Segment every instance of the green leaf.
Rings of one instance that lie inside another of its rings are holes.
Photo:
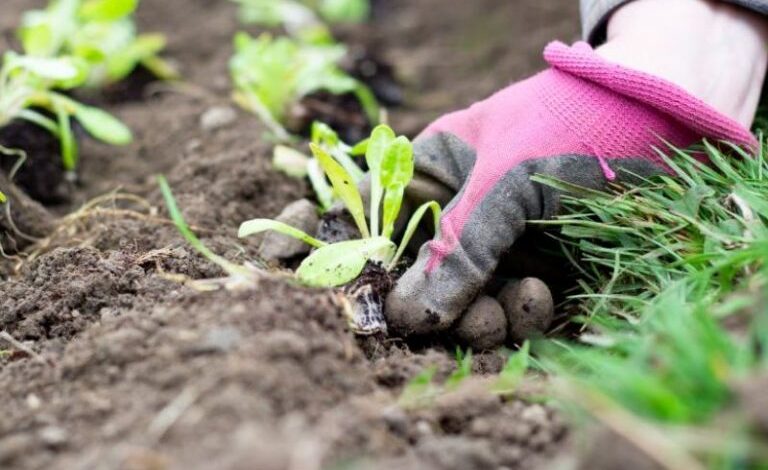
[[[115,117],[108,113],[100,109],[83,105],[76,105],[74,113],[75,117],[90,135],[103,142],[113,145],[126,145],[132,142],[133,137],[131,130]]]
[[[238,233],[238,237],[242,238],[269,230],[273,230],[288,236],[295,238],[304,242],[311,246],[318,248],[324,247],[328,244],[316,239],[303,231],[295,228],[289,225],[275,220],[267,219],[252,219],[241,224]]]
[[[439,235],[441,213],[441,209],[438,203],[434,201],[426,202],[416,210],[411,217],[404,233],[396,254],[389,264],[388,269],[392,270],[400,259],[417,228],[420,222],[427,210],[431,210],[433,215],[433,220],[435,233]]]
[[[247,274],[247,272],[243,267],[239,266],[212,252],[192,231],[186,222],[176,203],[175,199],[168,183],[164,176],[158,175],[157,180],[171,218],[178,230],[191,246],[207,259],[220,267],[230,275],[238,275]]]
[[[381,166],[381,182],[385,189],[392,186],[407,186],[413,177],[414,171],[413,147],[407,137],[401,136],[390,143],[386,150]]]
[[[282,145],[276,145],[273,151],[273,158],[272,162],[274,167],[286,174],[295,178],[303,178],[307,176],[308,170],[308,166],[310,158],[304,154],[290,147]]]
[[[416,408],[428,405],[435,397],[438,393],[437,387],[432,383],[437,371],[437,366],[431,366],[410,380],[403,389],[397,403],[404,408]]]
[[[316,144],[310,144],[310,148],[329,179],[337,196],[342,200],[355,221],[358,228],[365,239],[370,236],[367,226],[362,198],[355,184],[353,179],[345,169],[333,158],[324,150]]]
[[[508,395],[514,392],[522,380],[528,368],[530,344],[526,341],[518,352],[512,354],[492,387],[492,392],[503,395]]]
[[[85,21],[89,21],[112,22],[125,17],[133,13],[138,6],[139,0],[87,0],[81,6],[79,12],[80,17]]]
[[[368,137],[353,146],[349,152],[353,156],[363,156],[366,154],[369,142]]]
[[[378,125],[372,132],[368,144],[366,152],[366,161],[368,165],[371,177],[371,195],[370,208],[371,230],[372,236],[379,236],[379,216],[381,201],[383,194],[383,187],[381,181],[381,167],[387,151],[390,145],[395,139],[395,134],[391,128],[385,125]]]
[[[369,259],[381,257],[385,259],[391,256],[395,248],[394,244],[387,239],[380,237],[346,241],[324,246],[315,251],[301,263],[296,273],[298,278],[303,284],[314,287],[335,287],[343,285],[355,279],[362,271]]]
[[[70,171],[74,170],[77,164],[78,157],[77,152],[77,143],[72,132],[71,126],[70,115],[61,103],[54,101],[54,111],[56,115],[59,132],[59,134],[62,162],[65,170]]]
[[[0,203],[4,203],[8,200],[7,199],[5,195],[1,190],[0,193]]]
[[[360,103],[367,118],[371,125],[379,124],[380,119],[380,109],[379,104],[374,93],[368,86],[361,82],[358,81],[353,91],[356,97]]]
[[[131,74],[139,64],[143,61],[156,56],[166,45],[166,40],[164,36],[160,34],[145,34],[136,38],[126,47],[119,51],[116,51],[108,57],[106,63],[108,76],[111,81],[119,81]]]
[[[401,208],[405,189],[413,177],[414,170],[413,149],[409,140],[402,136],[394,140],[388,147],[381,165],[381,183],[386,192],[383,207],[383,228],[382,235],[389,238],[394,230],[394,225]]]
[[[10,57],[8,66],[12,69],[23,69],[41,78],[59,82],[83,82],[87,75],[87,71],[75,60],[69,57],[50,58],[27,56],[21,56],[14,54],[6,57]]]
[[[314,121],[312,125],[312,142],[321,146],[339,162],[351,176],[356,184],[364,177],[364,173],[347,152],[349,148],[338,136],[338,134],[329,126],[319,121]]]
[[[55,39],[51,24],[48,20],[46,13],[41,11],[31,11],[24,14],[22,21],[22,25],[17,32],[18,37],[21,42],[23,51],[27,54],[34,55],[48,55],[55,52]]]
[[[445,384],[445,388],[449,390],[454,390],[466,379],[470,377],[472,372],[473,358],[471,349],[468,349],[465,354],[457,345],[455,356],[456,356],[457,368],[446,380]]]
[[[322,0],[320,7],[320,12],[324,19],[332,23],[358,23],[366,20],[370,12],[369,0]]]
[[[391,238],[394,231],[394,226],[401,208],[405,190],[404,186],[391,186],[384,192],[382,216],[383,221],[382,236],[387,238]]]
[[[333,188],[329,184],[326,178],[325,174],[320,166],[319,162],[316,158],[312,158],[308,163],[307,168],[307,176],[314,191],[323,212],[329,210],[333,205],[335,200]]]
[[[324,145],[330,148],[336,147],[341,141],[336,132],[328,125],[320,121],[313,121],[311,128],[311,141],[318,145]]]

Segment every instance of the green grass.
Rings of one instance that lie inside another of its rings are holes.
[[[735,401],[734,384],[768,369],[768,216],[768,164],[765,149],[754,159],[733,148],[727,154],[708,144],[702,149],[713,163],[710,167],[702,164],[685,152],[673,150],[668,161],[676,174],[649,180],[630,190],[607,193],[579,190],[551,180],[545,183],[574,192],[563,199],[568,214],[548,224],[559,226],[565,253],[579,267],[579,290],[571,297],[582,313],[575,319],[581,326],[579,338],[573,341],[555,339],[535,344],[540,366],[557,378],[567,402],[641,446],[658,462],[670,468],[683,462],[713,468],[745,468],[768,464],[768,459],[758,437],[750,432],[747,421],[728,411]]]

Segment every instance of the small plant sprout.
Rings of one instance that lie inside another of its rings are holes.
[[[437,371],[437,366],[432,366],[427,368],[419,374],[412,378],[404,387],[398,399],[398,404],[405,409],[414,409],[429,406],[440,393],[440,389],[433,381]]]
[[[518,386],[522,381],[529,366],[530,356],[530,343],[525,341],[519,351],[510,354],[506,363],[495,382],[492,386],[491,391],[497,394],[506,396],[512,394],[516,391]]]
[[[271,28],[282,27],[291,36],[304,42],[319,44],[333,42],[332,36],[326,25],[324,25],[315,12],[302,2],[293,0],[233,0],[240,5],[239,14],[240,21],[247,24],[256,24]]]
[[[77,143],[73,134],[71,123],[72,118],[76,119],[91,135],[100,141],[114,145],[124,145],[130,143],[132,139],[131,131],[117,119],[102,110],[82,104],[65,95],[53,90],[58,89],[66,90],[81,85],[87,78],[87,67],[82,60],[72,57],[47,58],[43,57],[23,56],[10,51],[5,53],[0,71],[0,128],[17,119],[29,121],[49,131],[60,140],[63,165],[66,171],[74,171],[78,157]]]
[[[248,264],[244,265],[239,265],[228,260],[216,254],[207,247],[194,233],[185,220],[177,204],[169,184],[164,176],[158,174],[157,181],[159,186],[171,219],[178,230],[187,242],[199,253],[207,259],[221,268],[228,276],[226,285],[230,287],[234,287],[251,282],[257,270]],[[216,285],[216,281],[208,284]]]
[[[464,351],[459,347],[457,346],[455,354],[457,368],[446,380],[444,385],[447,390],[453,390],[459,387],[466,379],[470,377],[472,373],[473,357],[471,349]]]
[[[336,287],[348,284],[360,276],[369,261],[389,271],[397,265],[406,247],[426,212],[432,210],[435,230],[439,230],[440,206],[434,201],[425,203],[414,212],[406,227],[399,246],[392,241],[395,224],[401,208],[405,189],[413,177],[414,166],[412,145],[406,137],[396,137],[391,128],[381,124],[372,133],[365,157],[369,167],[372,185],[378,193],[372,195],[370,228],[366,219],[363,199],[350,173],[319,144],[310,144],[314,156],[330,182],[335,196],[341,201],[354,220],[362,238],[330,244],[315,239],[305,233],[268,219],[255,219],[243,223],[239,230],[239,237],[245,237],[272,229],[303,241],[318,249],[301,263],[296,273],[298,280],[306,285],[316,287]],[[381,328],[384,324],[381,300],[370,301],[370,293],[362,294],[366,289],[354,289],[366,298],[364,307],[357,303],[359,299],[353,299],[347,310],[353,324],[358,332],[366,331],[366,324]]]
[[[333,190],[316,158],[308,156],[290,147],[279,145],[274,148],[273,164],[277,169],[291,176],[298,178],[307,177],[315,192],[322,213],[328,211],[336,201]],[[364,155],[364,150],[360,151],[361,145],[351,147],[342,141],[334,130],[322,122],[316,121],[312,125],[311,141],[336,159],[351,176],[356,186],[364,177],[364,172],[353,159],[351,155]]]
[[[253,219],[242,224],[238,236],[245,237],[268,230],[275,230],[308,242],[319,249],[303,261],[297,272],[298,278],[307,285],[319,287],[336,287],[348,283],[358,276],[368,261],[381,262],[388,270],[395,267],[422,218],[428,210],[432,210],[436,231],[439,227],[440,207],[435,201],[426,203],[416,210],[407,226],[398,248],[391,240],[395,223],[401,208],[405,188],[413,177],[413,152],[411,142],[405,136],[397,137],[389,127],[382,125],[374,129],[366,155],[366,160],[371,170],[371,180],[377,194],[372,194],[370,229],[366,219],[362,196],[348,171],[318,144],[310,144],[314,156],[330,181],[336,197],[340,199],[354,220],[362,238],[328,245],[313,239],[308,235],[297,236],[295,229],[289,231],[282,225],[268,219]],[[379,230],[379,213],[383,224]]]
[[[171,79],[177,76],[175,70],[157,55],[166,45],[164,36],[157,34],[137,34],[133,15],[140,0],[52,0],[46,9],[28,11],[23,17],[21,26],[17,33],[26,54],[38,57],[50,57],[71,56],[81,60],[88,66],[85,86],[102,87],[123,79],[141,65],[161,79]]]
[[[296,37],[307,37],[307,32],[327,31],[318,15],[330,23],[358,23],[366,20],[369,15],[370,9],[369,0],[233,0],[240,5],[239,17],[242,22],[256,24],[269,27],[283,26],[288,33]]]
[[[373,94],[369,88],[343,71],[337,64],[346,55],[346,48],[337,44],[308,44],[286,37],[274,38],[266,33],[254,38],[243,32],[236,34],[234,41],[235,53],[230,62],[230,70],[235,90],[232,98],[243,108],[256,114],[279,140],[290,141],[290,134],[284,126],[290,108],[306,96],[319,91],[325,91],[339,95],[351,93],[356,96],[369,120],[376,123],[379,113],[379,107]]]

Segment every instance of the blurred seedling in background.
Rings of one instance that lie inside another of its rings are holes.
[[[302,98],[316,92],[323,91],[338,95],[353,94],[359,102],[370,123],[377,123],[379,115],[379,107],[375,97],[368,87],[342,70],[338,64],[346,54],[346,48],[338,43],[310,44],[286,37],[275,38],[266,33],[255,38],[241,31],[234,38],[235,53],[230,62],[230,71],[235,90],[233,96],[235,102],[245,109],[256,114],[279,141],[291,140],[291,133],[286,128],[289,122],[291,109],[299,104]]]
[[[165,48],[166,40],[162,34],[138,34],[133,15],[140,0],[52,0],[45,9],[26,11],[17,34],[27,55],[52,58],[66,56],[77,58],[87,65],[85,85],[91,87],[102,87],[123,80],[141,65],[160,79],[171,79],[177,76],[175,69],[157,55]]]
[[[435,383],[436,367],[431,365],[414,377],[405,385],[398,400],[399,405],[408,409],[429,407],[438,396],[455,391],[472,376],[473,356],[471,350],[462,351],[458,346],[455,353],[456,363],[456,368],[448,377],[442,385]],[[514,395],[528,370],[530,357],[529,356],[530,344],[526,341],[518,351],[508,353],[508,358],[504,367],[497,377],[488,382],[489,392],[506,397]]]
[[[17,119],[28,121],[49,131],[60,141],[63,166],[65,170],[71,171],[75,169],[78,158],[77,142],[72,129],[72,118],[76,119],[88,133],[100,141],[114,145],[124,145],[130,143],[132,139],[131,131],[117,119],[100,109],[82,104],[56,90],[67,90],[80,86],[87,80],[88,66],[82,60],[72,57],[58,57],[54,58],[25,56],[10,51],[5,53],[0,71],[0,128]],[[9,154],[8,149],[1,153]]]
[[[289,34],[298,39],[311,42],[326,42],[331,40],[331,36],[324,22],[334,23],[358,23],[366,20],[370,12],[369,0],[233,0],[240,5],[239,16],[240,21],[247,24],[256,24],[268,27],[283,27]]]
[[[327,212],[337,200],[317,158],[308,156],[303,153],[288,146],[279,145],[274,148],[273,165],[279,170],[291,176],[298,178],[308,178],[316,196],[321,212]],[[355,161],[353,157],[364,156],[367,148],[367,140],[361,142],[354,146],[350,146],[341,140],[336,132],[324,123],[316,121],[312,124],[311,142],[330,155],[342,165],[352,179],[353,184],[358,185],[364,176],[364,172]]]

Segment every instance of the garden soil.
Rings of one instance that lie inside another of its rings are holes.
[[[395,338],[360,340],[351,335],[331,292],[301,288],[279,270],[263,276],[245,290],[200,292],[190,281],[224,274],[191,250],[168,220],[154,177],[165,173],[188,222],[213,250],[237,262],[255,259],[258,240],[238,240],[235,235],[239,223],[253,217],[274,217],[287,203],[311,194],[306,184],[271,169],[271,146],[257,118],[232,108],[227,68],[232,36],[238,29],[235,4],[224,0],[143,0],[138,16],[141,30],[166,33],[169,41],[166,55],[184,75],[183,85],[148,83],[139,77],[140,92],[131,87],[78,97],[115,113],[135,131],[135,143],[118,149],[82,139],[78,179],[51,176],[50,168],[18,181],[44,205],[28,201],[37,221],[32,233],[16,234],[28,251],[0,259],[0,329],[23,344],[0,341],[0,469],[219,469],[422,468],[426,469],[547,468],[569,437],[560,414],[523,396],[503,400],[487,392],[486,378],[501,369],[504,360],[499,353],[475,354],[476,377],[454,392],[438,396],[429,406],[412,409],[397,405],[405,383],[432,365],[441,381],[456,367],[451,353],[440,347],[410,346]],[[395,129],[412,135],[441,113],[464,106],[542,67],[541,50],[549,39],[573,40],[578,36],[576,1],[504,0],[389,0],[376,2],[374,24],[340,32],[347,39],[392,65],[402,86],[403,105],[389,114]],[[32,0],[3,0],[0,9],[0,48],[10,47],[21,12],[41,4]]]

